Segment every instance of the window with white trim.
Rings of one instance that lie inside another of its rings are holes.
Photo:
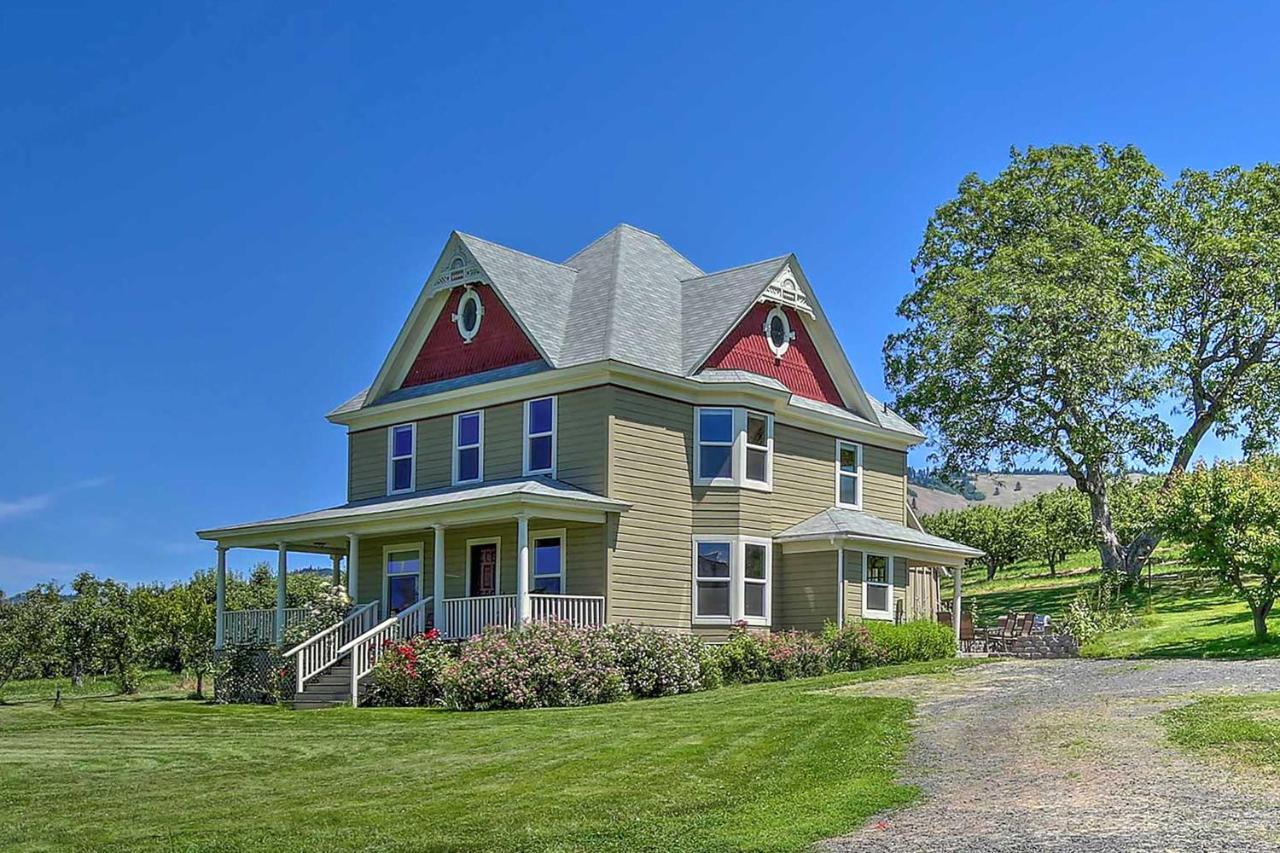
[[[837,441],[837,461],[836,504],[841,507],[856,509],[861,509],[862,463],[862,445],[845,441]]]
[[[565,535],[561,530],[554,533],[533,533],[532,584],[530,592],[534,594],[561,595],[565,593],[565,566],[566,562]]]
[[[557,398],[553,396],[526,401],[524,405],[524,429],[523,472],[525,476],[536,474],[545,474],[555,478],[556,457]]]
[[[707,535],[693,537],[693,617],[696,624],[730,624],[738,621],[767,626],[770,621],[772,544],[770,539],[752,537]]]
[[[483,305],[479,294],[474,288],[466,287],[459,300],[456,313],[451,318],[456,324],[460,335],[465,343],[470,343],[478,333],[484,312]]]
[[[695,442],[694,485],[743,487],[769,491],[772,484],[773,416],[741,408],[717,407],[696,407],[695,412]]]
[[[417,602],[421,595],[421,548],[411,546],[388,546],[384,551],[384,590],[383,601],[387,614],[395,614]]]
[[[452,480],[455,485],[483,481],[483,410],[454,415],[454,447],[452,471]]]
[[[867,618],[886,619],[893,619],[893,562],[892,557],[864,552],[863,559],[863,616]]]
[[[416,440],[416,423],[392,426],[388,429],[387,494],[396,494],[414,491],[415,481],[414,460]]]
[[[767,315],[763,330],[769,347],[776,358],[781,359],[789,349],[790,343],[795,337],[795,333],[792,331],[789,319],[781,306],[776,306]]]

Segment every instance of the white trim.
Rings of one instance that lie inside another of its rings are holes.
[[[778,305],[771,309],[764,322],[763,331],[767,345],[776,358],[782,358],[788,350],[791,342],[796,336],[791,327],[790,321],[782,307]],[[771,332],[771,327],[775,317],[781,318],[784,331],[781,345],[775,345]]]
[[[416,483],[416,421],[388,426],[387,431],[387,472],[386,495],[405,494],[415,491]],[[410,479],[408,488],[398,490],[394,488],[394,461],[409,458],[410,464]],[[405,427],[409,427],[411,439],[410,453],[406,456],[394,456],[395,432]]]
[[[769,412],[741,406],[694,406],[694,439],[693,486],[742,488],[767,492],[772,491],[774,444],[774,416]],[[766,481],[749,480],[746,475],[746,458],[747,454],[746,433],[749,414],[765,417],[767,426],[766,465]],[[706,477],[701,475],[701,450],[704,444],[708,446],[730,447],[730,476]],[[719,440],[703,440],[701,426],[702,413],[729,413],[731,421],[731,440],[727,442]]]
[[[838,628],[845,628],[846,616],[845,612],[846,606],[846,582],[845,547],[837,547],[837,592],[836,623]]]
[[[501,550],[502,544],[500,536],[472,538],[466,540],[465,564],[466,576],[465,586],[468,597],[474,597],[471,581],[472,577],[472,549],[474,545],[494,544],[495,548],[495,590],[493,595],[502,595],[502,569]]]
[[[560,582],[560,595],[567,595],[567,530],[563,528],[553,528],[549,529],[529,530],[530,548],[530,593],[534,595],[533,589],[539,576],[536,570],[537,544],[540,539],[560,539],[560,566],[558,575]]]
[[[754,626],[770,626],[772,613],[773,559],[773,542],[770,538],[744,535],[695,534],[691,538],[691,612],[693,625],[729,625],[742,621]],[[698,613],[698,549],[700,544],[729,544],[729,578],[702,578],[703,583],[725,583],[729,592],[729,615],[705,614]],[[749,616],[745,614],[745,549],[747,545],[763,546],[765,555],[764,616]]]
[[[864,480],[863,471],[863,447],[861,443],[836,438],[835,471],[835,505],[839,507],[857,510],[862,509],[863,485]],[[842,449],[846,445],[855,448],[857,460],[857,470],[856,475],[849,475],[842,471],[840,458]],[[843,502],[841,498],[841,479],[847,476],[856,476],[855,489],[855,502],[851,504]]]
[[[864,550],[862,564],[862,615],[864,619],[893,620],[895,604],[894,567],[895,559],[893,555],[884,553],[872,553]],[[867,564],[870,557],[875,557],[884,559],[886,563],[886,583],[868,584]],[[883,611],[870,609],[867,603],[868,599],[867,592],[869,586],[887,587],[886,600],[887,609]]]
[[[557,449],[558,439],[558,398],[555,394],[543,397],[532,398],[525,401],[523,406],[522,455],[522,468],[523,476],[530,476],[536,474],[545,474],[554,479],[556,477],[558,453]],[[530,464],[530,443],[532,439],[549,435],[551,447],[551,464],[549,469],[531,469]],[[540,402],[548,399],[551,404],[551,428],[549,432],[542,432],[534,434],[530,433],[530,408],[533,403]]]
[[[459,299],[456,311],[450,318],[456,327],[465,344],[469,344],[476,336],[481,327],[484,314],[483,302],[478,291],[471,285],[467,284]],[[464,309],[467,302],[474,302],[476,306],[476,318],[474,328],[469,330],[465,329],[463,323]]]
[[[451,479],[453,486],[484,482],[484,467],[485,421],[483,408],[455,414],[453,418],[453,429],[451,455]],[[458,459],[460,450],[478,448],[477,459],[477,478],[464,480],[459,479],[459,470]],[[477,444],[463,447],[459,445],[459,423],[461,419],[473,415],[478,416]]]
[[[414,604],[423,599],[423,542],[392,545],[383,546],[382,567],[382,587],[381,604],[384,614],[390,617],[389,580],[388,564],[390,554],[394,553],[413,552],[417,554],[418,564],[418,570],[415,576],[415,586],[416,596]]]

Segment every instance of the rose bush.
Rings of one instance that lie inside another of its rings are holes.
[[[369,703],[379,705],[404,706],[425,706],[444,704],[444,677],[447,670],[457,659],[456,646],[440,641],[438,631],[433,629],[406,640],[388,641],[369,676]]]

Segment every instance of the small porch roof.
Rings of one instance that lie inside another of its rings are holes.
[[[530,477],[420,491],[408,494],[373,498],[308,512],[271,519],[241,523],[196,531],[199,538],[224,544],[248,547],[268,547],[274,542],[301,537],[323,551],[329,543],[323,540],[344,538],[348,533],[369,534],[393,532],[417,526],[470,524],[511,518],[520,513],[541,517],[603,523],[607,512],[625,512],[631,505],[546,477]]]
[[[891,548],[898,552],[928,561],[952,565],[984,555],[980,550],[857,510],[832,507],[822,511],[776,535],[774,540],[783,543],[834,543],[838,541],[848,543]]]

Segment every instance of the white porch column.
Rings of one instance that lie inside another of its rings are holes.
[[[331,585],[337,587],[341,582],[341,560],[342,558],[340,554],[334,553],[332,556],[332,574]]]
[[[528,517],[523,514],[517,516],[517,550],[518,554],[517,573],[517,624],[523,624],[531,619],[531,600],[529,596],[530,582],[529,574],[530,568],[528,533]]]
[[[225,643],[225,628],[224,624],[226,599],[226,546],[218,545],[216,549],[217,555],[215,583],[215,651],[223,650]]]
[[[952,568],[953,584],[952,614],[953,628],[956,645],[958,652],[960,646],[961,630],[962,572],[962,567],[957,566]]]
[[[284,637],[284,622],[286,605],[287,547],[286,543],[280,542],[278,548],[277,592],[276,599],[275,641],[276,645],[283,645]]]
[[[358,602],[358,554],[359,538],[356,533],[348,534],[349,546],[347,560],[348,582],[348,594],[353,604]]]
[[[436,630],[440,632],[442,636],[446,636],[444,599],[445,573],[444,563],[445,559],[445,529],[443,525],[437,524],[433,526],[433,582],[432,586],[433,604],[433,623]]]

